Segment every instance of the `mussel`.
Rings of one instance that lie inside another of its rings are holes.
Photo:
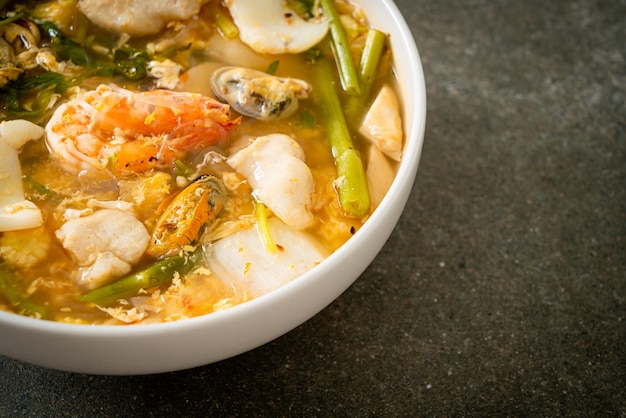
[[[156,258],[164,258],[179,254],[187,246],[197,244],[200,240],[208,224],[216,218],[223,207],[226,194],[226,190],[221,180],[211,175],[203,175],[186,187],[169,202],[160,216],[154,229],[147,253]]]
[[[290,116],[298,107],[298,100],[307,98],[312,87],[305,81],[293,78],[283,78],[271,75],[260,71],[242,67],[222,67],[214,72],[211,78],[211,87],[215,95],[220,99],[227,102],[230,106],[240,114],[261,120],[274,120]]]
[[[10,82],[15,80],[23,73],[25,68],[31,68],[37,66],[36,55],[41,38],[40,32],[37,27],[32,21],[23,18],[13,22],[11,17],[0,22],[0,88]]]

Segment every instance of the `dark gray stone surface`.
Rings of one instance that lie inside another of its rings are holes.
[[[422,160],[415,187],[404,214],[386,246],[360,279],[330,307],[294,331],[256,350],[213,365],[162,375],[127,377],[89,376],[53,371],[0,357],[0,416],[416,416],[626,416],[626,86],[626,4],[625,0],[515,1],[398,0],[398,4],[412,28],[422,56],[428,88],[428,121]]]

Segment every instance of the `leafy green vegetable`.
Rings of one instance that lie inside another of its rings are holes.
[[[298,125],[298,126],[303,127],[315,127],[317,123],[317,120],[315,116],[310,111],[306,110],[302,114],[299,120]]]
[[[274,60],[276,61],[271,62],[266,72],[271,75],[275,75],[278,69],[280,62],[279,60]]]
[[[312,48],[305,51],[302,55],[306,63],[314,64],[322,55],[322,51],[318,48]]]
[[[117,72],[124,76],[130,80],[141,80],[147,76],[148,53],[145,51],[133,48],[121,48],[114,51],[114,62]]]
[[[16,80],[10,82],[0,89],[0,116],[7,116],[2,114],[2,110],[15,116],[32,120],[37,120],[48,110],[58,95],[62,95],[71,87],[79,84],[86,79],[95,76],[101,76],[112,77],[118,75],[133,81],[143,80],[149,74],[147,69],[149,58],[148,53],[144,50],[132,48],[120,48],[115,50],[111,61],[96,58],[90,48],[94,40],[92,36],[86,37],[84,45],[75,42],[66,36],[52,23],[44,21],[35,21],[41,32],[50,38],[50,46],[57,60],[64,61],[70,61],[84,69],[80,75],[72,79],[62,74],[50,71],[44,72],[30,72],[23,74]],[[6,18],[0,25],[8,20]]]
[[[315,0],[289,0],[288,4],[296,13],[304,18],[313,18],[314,14],[313,8],[315,4]]]
[[[53,50],[56,56],[62,60],[70,60],[75,64],[87,68],[96,69],[95,74],[90,75],[108,75],[119,74],[130,80],[141,80],[147,76],[147,65],[149,58],[146,51],[134,48],[119,48],[114,50],[112,67],[110,63],[98,60],[90,52],[88,48],[84,47],[73,41],[62,33],[55,25],[49,22],[39,22],[39,26],[50,37]],[[85,45],[89,45],[94,41],[91,37]]]
[[[51,46],[56,56],[62,60],[70,60],[75,64],[84,67],[91,68],[95,67],[95,60],[89,51],[63,34],[53,23],[40,21],[38,25],[41,31],[47,34],[50,38],[51,42]]]
[[[44,319],[48,317],[48,313],[45,308],[36,304],[29,300],[29,297],[25,291],[18,286],[16,277],[6,264],[7,263],[0,263],[0,292],[19,313],[38,318]]]
[[[59,73],[49,71],[44,73],[37,74],[30,76],[24,77],[16,87],[18,90],[25,91],[38,88],[45,88],[55,86],[57,87],[59,93],[64,93],[68,86],[66,82],[66,77]]]
[[[57,95],[65,93],[68,87],[72,84],[66,77],[61,74],[53,72],[47,72],[33,75],[26,75],[5,85],[0,91],[0,103],[4,104],[2,108],[15,116],[30,119],[35,119],[43,115]]]

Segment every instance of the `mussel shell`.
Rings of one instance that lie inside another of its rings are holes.
[[[281,78],[259,71],[242,67],[221,67],[213,73],[210,83],[213,91],[217,98],[226,102],[236,111],[240,114],[261,120],[275,120],[287,117],[294,113],[298,107],[298,99],[307,97],[311,87],[305,81],[292,78]]]
[[[186,187],[171,200],[160,216],[153,232],[151,242],[147,250],[148,254],[156,258],[161,258],[175,255],[187,246],[196,244],[202,236],[208,224],[215,219],[223,207],[226,190],[221,180],[211,175],[203,175]]]

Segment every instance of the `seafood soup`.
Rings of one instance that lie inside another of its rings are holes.
[[[174,321],[226,309],[274,290],[316,266],[353,236],[376,208],[391,185],[403,151],[401,111],[387,35],[370,26],[358,4],[342,0],[278,0],[261,2],[249,0],[201,0],[165,1],[58,0],[40,2],[0,1],[0,309],[45,320],[82,324],[132,324]]]

